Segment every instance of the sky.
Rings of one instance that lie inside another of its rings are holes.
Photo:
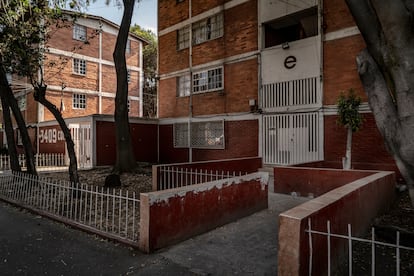
[[[140,26],[145,29],[149,29],[157,35],[157,0],[141,0],[135,3],[134,11],[132,19],[131,26],[135,24]],[[108,5],[107,5],[105,0],[97,0],[95,1],[90,1],[91,3],[87,10],[85,12],[89,14],[100,16],[113,22],[120,25],[122,17],[123,11],[123,7],[119,8],[116,4],[117,0],[111,0]],[[122,4],[122,0],[118,1]]]

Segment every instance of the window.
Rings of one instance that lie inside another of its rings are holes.
[[[74,58],[73,61],[73,73],[81,75],[86,75],[86,61],[81,59]]]
[[[73,29],[73,39],[82,41],[86,41],[87,35],[87,33],[86,26],[78,25],[79,24],[74,24]]]
[[[127,82],[130,83],[131,81],[131,70],[129,69],[127,69]]]
[[[183,28],[178,30],[177,33],[177,49],[180,50],[184,49],[189,47],[189,37],[190,33],[189,32],[189,26],[187,26]]]
[[[223,14],[219,13],[209,18],[200,21],[193,24],[192,28],[193,34],[192,40],[193,45],[201,44],[206,41],[215,39],[219,37],[223,36]]]
[[[182,97],[189,96],[190,94],[190,74],[186,74],[188,75],[181,76],[177,78],[177,97]]]
[[[196,122],[191,123],[191,146],[195,148],[203,148],[224,149],[225,144],[224,141],[224,123],[223,119],[218,121]],[[174,126],[174,147],[178,148],[181,147],[188,147],[188,123],[175,123]]]
[[[26,110],[26,95],[24,95],[17,97],[17,99],[18,105],[20,110],[22,111]]]
[[[131,40],[129,39],[127,40],[126,49],[126,54],[131,54]]]
[[[203,20],[197,22],[192,25],[192,44],[195,45],[200,44],[206,41],[212,40],[223,36],[223,15],[224,14],[220,13],[213,16]],[[191,26],[187,26],[177,31],[177,49],[181,50],[189,47],[190,27]]]
[[[200,93],[220,90],[223,89],[223,67],[218,67],[220,68],[216,68],[204,71],[193,73],[193,93]]]
[[[282,43],[294,41],[318,35],[318,23],[317,8],[313,7],[287,16],[265,24],[263,29],[265,33],[264,38],[265,48],[266,48],[282,44]]]
[[[73,94],[72,101],[72,105],[74,109],[85,109],[86,107],[86,95],[84,94]]]

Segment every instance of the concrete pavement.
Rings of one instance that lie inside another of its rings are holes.
[[[1,202],[0,207],[0,269],[1,275],[277,275],[277,245],[278,217],[279,213],[303,202],[307,199],[269,193],[269,209],[261,211],[249,216],[173,246],[148,255],[116,243],[104,240],[94,235],[90,235]]]

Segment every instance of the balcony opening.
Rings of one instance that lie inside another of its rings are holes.
[[[282,44],[282,43],[295,41],[318,35],[318,21],[317,6],[311,8],[279,18],[275,20],[268,22],[264,24],[264,44],[265,48],[267,48]]]

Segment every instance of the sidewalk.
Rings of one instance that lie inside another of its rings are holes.
[[[140,275],[277,275],[277,250],[278,214],[307,200],[303,198],[295,198],[290,196],[270,193],[269,198],[269,209],[258,212],[252,215],[166,249],[147,255],[140,252],[67,227],[63,225],[21,210],[1,202],[0,207],[0,271],[5,275]]]

